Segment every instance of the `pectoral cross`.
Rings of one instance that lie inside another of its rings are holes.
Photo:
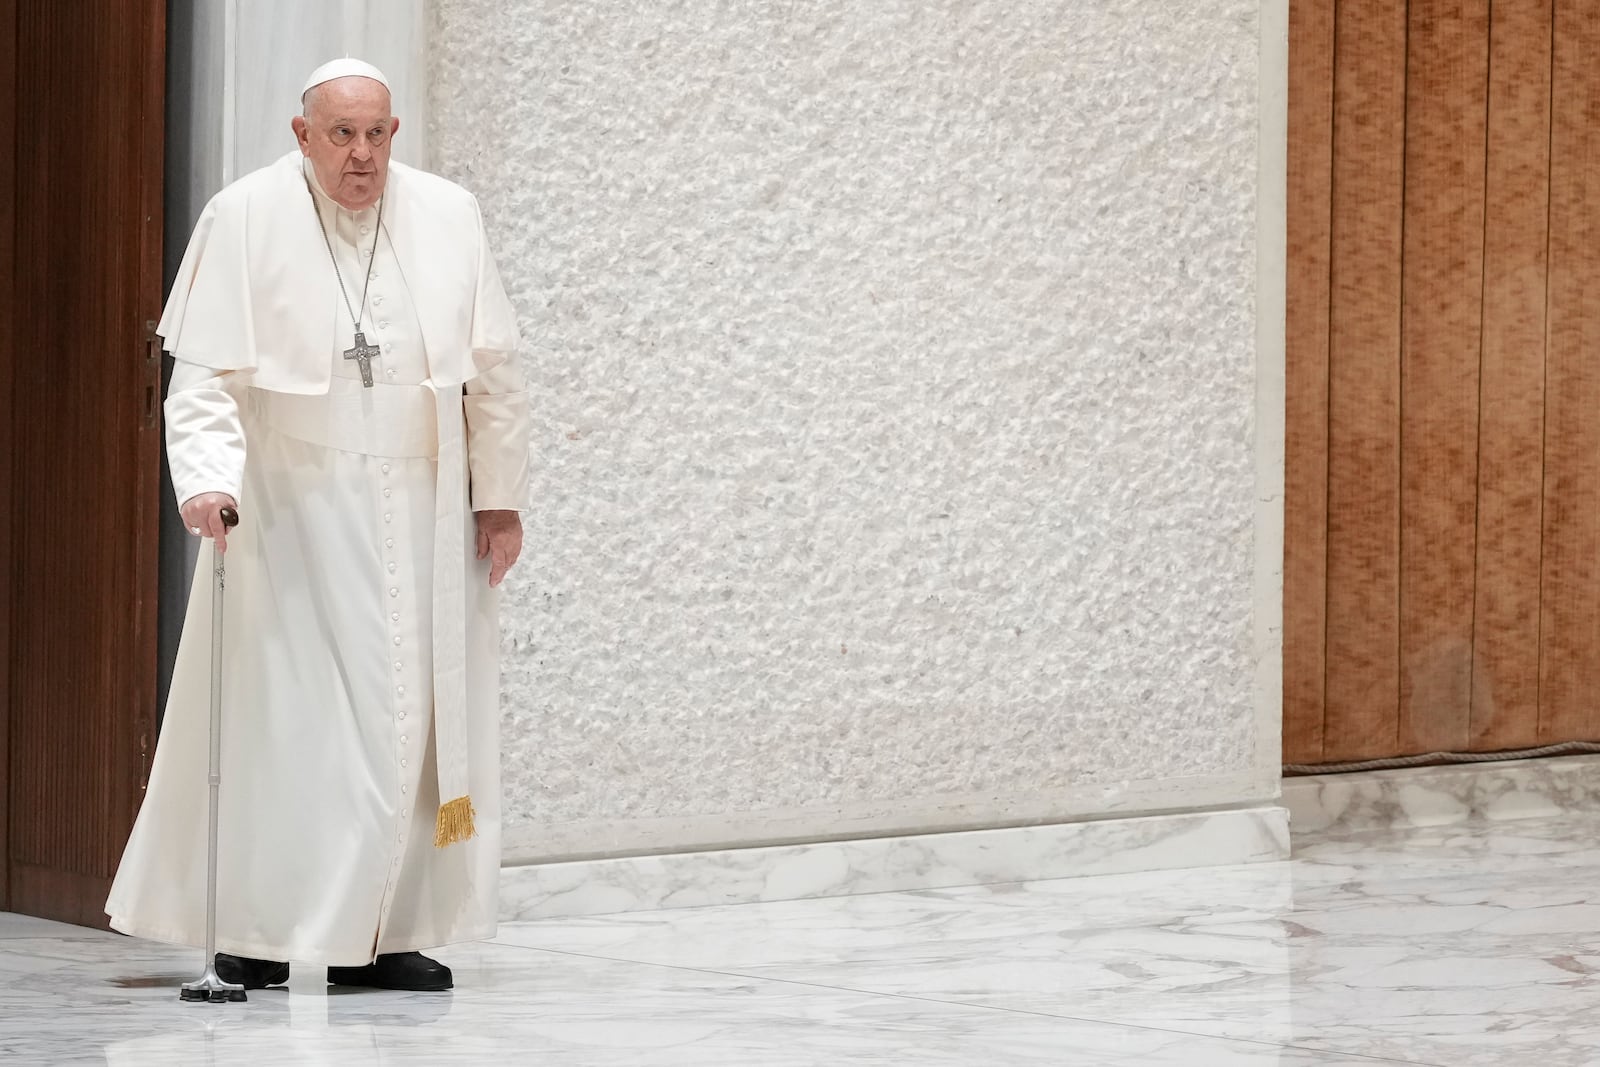
[[[367,343],[364,332],[357,330],[354,336],[354,346],[343,351],[344,359],[357,361],[361,374],[363,386],[369,388],[374,386],[371,361],[380,355],[380,349],[376,346]]]

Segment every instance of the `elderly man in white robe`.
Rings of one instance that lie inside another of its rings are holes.
[[[186,525],[228,552],[217,973],[252,990],[288,981],[290,961],[323,965],[332,984],[416,990],[451,989],[452,972],[420,950],[494,935],[499,861],[497,588],[520,552],[527,481],[527,415],[514,316],[493,263],[475,198],[447,180],[389,161],[398,126],[383,73],[361,61],[337,60],[312,73],[293,125],[299,149],[221,191],[196,226],[158,331],[176,360],[166,411],[170,466]],[[140,937],[204,946],[211,571],[199,568],[146,797],[106,906],[114,928]],[[223,507],[237,507],[239,526],[224,528]]]

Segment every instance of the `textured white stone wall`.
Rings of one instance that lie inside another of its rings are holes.
[[[1271,797],[1277,745],[1253,688],[1253,571],[1258,40],[1256,0],[541,0],[434,0],[429,141],[437,169],[479,193],[522,322],[538,417],[528,552],[505,597],[505,768],[509,856],[524,859],[1010,823]]]

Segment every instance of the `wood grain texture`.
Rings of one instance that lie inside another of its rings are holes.
[[[104,879],[48,866],[19,862],[14,865],[15,894],[20,901],[48,901],[44,907],[26,913],[86,927],[107,928],[103,910],[105,899]]]
[[[1327,672],[1324,759],[1337,760],[1392,753],[1396,742],[1399,671],[1400,322],[1406,31],[1405,6],[1378,0],[1343,0],[1337,6],[1334,93],[1329,400],[1327,579]]]
[[[1600,501],[1600,308],[1600,230],[1595,221],[1600,208],[1600,66],[1595,60],[1600,43],[1600,3],[1595,0],[1555,0],[1553,41],[1549,267],[1546,374],[1546,434],[1541,601],[1541,698],[1539,732],[1541,740],[1600,736],[1595,719],[1600,709]]]
[[[1498,751],[1538,745],[1540,583],[1545,427],[1545,362],[1550,176],[1551,0],[1496,0],[1491,15],[1483,270],[1483,295],[1476,588],[1470,747],[1476,751]]]
[[[1409,0],[1408,16],[1401,356],[1401,488],[1399,753],[1465,750],[1469,744],[1473,648],[1479,367],[1482,313],[1483,233],[1489,0]]]
[[[119,749],[129,757],[121,764],[107,830],[113,852],[120,858],[141,806],[158,730],[156,685],[159,627],[159,529],[161,508],[171,505],[162,493],[160,472],[162,375],[161,350],[154,328],[162,312],[164,268],[166,125],[166,3],[143,3],[141,49],[133,58],[139,89],[137,119],[128,126],[137,177],[138,231],[133,247],[133,332],[127,354],[140,384],[126,396],[130,406],[126,419],[135,436],[136,478],[127,503],[134,527],[145,536],[127,539],[128,586],[136,599],[131,642],[136,661],[149,666],[131,679],[130,702],[120,725]]]
[[[69,523],[24,522],[13,528],[10,770],[12,806],[9,841],[13,909],[96,925],[137,803],[139,755],[132,741],[153,720],[155,555],[154,505],[157,429],[145,426],[143,322],[159,311],[163,4],[156,0],[122,4],[65,5],[19,0],[17,76],[45,105],[18,113],[17,227],[15,239],[28,267],[15,277],[17,350],[35,357],[15,361],[11,508],[20,515],[41,516],[57,512],[68,492],[94,502]]]
[[[1284,602],[1284,760],[1290,763],[1319,763],[1323,752],[1327,585],[1328,401],[1334,54],[1334,0],[1300,0],[1291,7],[1289,50],[1289,135],[1287,177],[1286,389]]]
[[[111,164],[110,139],[92,92],[92,80],[68,76],[69,33],[86,54],[97,55],[106,46],[88,17],[63,20],[35,0],[21,0],[19,16],[19,79],[52,104],[19,114],[19,153],[33,164],[18,173],[18,243],[29,263],[17,280],[19,350],[51,354],[48,360],[19,361],[15,369],[19,403],[14,413],[14,507],[24,514],[48,514],[60,485],[100,485],[114,445],[101,427],[84,426],[86,412],[115,403],[114,363],[88,357],[114,339],[115,325],[104,318],[121,296],[112,260],[119,238],[105,209],[85,186],[84,158]],[[83,759],[108,769],[115,757],[110,719],[95,714],[112,692],[112,656],[119,651],[105,633],[104,600],[97,604],[98,585],[113,574],[112,562],[91,521],[62,526],[23,522],[16,531],[16,557],[28,563],[15,572],[14,707],[13,796],[18,812],[10,835],[14,870],[33,866],[88,875],[107,865],[100,823],[111,803],[108,775],[82,781],[76,769]],[[52,135],[52,127],[81,130],[86,142],[74,147]],[[31,901],[18,878],[18,907],[54,908],[55,901]],[[42,431],[49,422],[66,429],[54,442]],[[87,305],[79,293],[103,293],[103,302]],[[65,196],[82,203],[70,214]]]
[[[12,436],[14,403],[13,368],[17,360],[15,340],[15,241],[16,119],[18,96],[16,53],[16,0],[0,0],[0,911],[10,910],[9,875],[9,725],[12,714],[10,680],[13,551],[12,458],[15,452]]]

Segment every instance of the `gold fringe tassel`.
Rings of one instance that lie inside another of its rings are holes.
[[[436,848],[443,848],[451,844],[463,842],[476,836],[475,821],[475,811],[469,796],[464,795],[451,800],[441,805],[437,816],[434,843]]]

